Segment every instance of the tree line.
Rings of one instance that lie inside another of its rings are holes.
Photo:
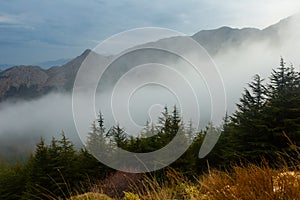
[[[222,127],[214,127],[211,123],[205,130],[196,130],[191,122],[185,125],[179,111],[175,105],[171,111],[166,107],[159,118],[156,126],[147,122],[139,137],[128,136],[124,128],[117,124],[106,131],[104,124],[106,118],[100,113],[98,119],[92,123],[91,130],[88,134],[87,146],[81,149],[75,149],[73,143],[62,133],[60,139],[52,138],[50,144],[46,144],[43,138],[36,146],[36,148],[26,163],[18,163],[14,165],[8,165],[3,162],[0,166],[0,199],[47,199],[47,197],[57,197],[66,198],[77,192],[86,192],[92,184],[107,177],[116,171],[101,163],[89,153],[90,148],[99,148],[103,150],[105,145],[114,145],[129,151],[139,153],[151,152],[160,149],[170,142],[178,132],[185,136],[182,142],[191,144],[188,150],[176,161],[170,167],[182,172],[186,175],[192,177],[196,175],[200,175],[208,170],[208,165],[212,168],[230,168],[230,164],[243,162],[248,163],[259,163],[263,159],[275,166],[279,155],[288,155],[290,159],[300,159],[294,152],[299,150],[300,142],[300,75],[293,67],[287,65],[282,58],[279,67],[273,70],[267,82],[257,74],[244,90],[235,112],[231,116],[225,115]],[[220,129],[221,135],[217,144],[210,154],[203,159],[198,159],[198,153],[208,129],[213,127]],[[148,174],[163,180],[165,176],[164,169]]]

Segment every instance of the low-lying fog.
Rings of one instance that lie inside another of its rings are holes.
[[[0,158],[10,154],[15,155],[18,153],[29,150],[36,144],[41,136],[49,140],[52,136],[59,137],[62,131],[79,146],[81,143],[74,124],[72,109],[72,98],[71,94],[63,94],[53,93],[36,100],[28,101],[22,101],[14,103],[1,103],[0,108]],[[238,102],[244,87],[250,82],[255,74],[259,74],[268,81],[268,77],[273,69],[278,67],[281,55],[288,64],[293,63],[296,70],[299,70],[300,58],[299,54],[300,44],[300,29],[297,29],[297,25],[293,24],[286,30],[282,30],[283,39],[279,46],[273,45],[264,40],[249,44],[244,44],[237,48],[226,49],[226,51],[222,51],[213,57],[223,79],[227,101],[225,110],[230,114],[235,111],[235,103]],[[156,120],[158,115],[163,109],[164,105],[168,105],[170,112],[174,104],[180,105],[181,98],[189,99],[188,92],[186,94],[182,82],[177,80],[176,75],[172,76],[167,72],[163,72],[159,75],[161,80],[164,79],[174,83],[173,87],[182,92],[180,95],[173,91],[160,85],[153,84],[135,90],[130,99],[123,99],[127,95],[123,96],[120,90],[113,103],[116,110],[122,103],[127,106],[133,121],[141,127],[145,124],[146,120]],[[200,127],[204,127],[210,120],[210,110],[213,106],[209,94],[202,79],[200,77],[198,90],[202,90],[199,97],[201,99],[199,108],[201,117]],[[96,110],[100,110],[103,112],[107,127],[115,124],[109,114],[110,110],[110,102],[101,100],[106,94],[102,93],[96,95]],[[128,85],[125,87],[131,87],[130,84],[135,84],[146,77],[135,74],[130,76],[132,80],[127,80]],[[193,107],[189,107],[184,111],[183,116],[186,122],[192,118]],[[119,120],[120,125],[126,128],[126,121]],[[85,123],[91,124],[94,119],[88,118]],[[126,79],[123,79],[122,86],[126,85]],[[84,110],[86,105],[81,105],[80,109]],[[189,70],[185,75],[189,77]],[[86,127],[87,131],[91,127]]]

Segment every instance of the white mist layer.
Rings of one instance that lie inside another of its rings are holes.
[[[258,74],[267,81],[273,69],[278,68],[280,57],[284,58],[288,64],[293,63],[296,70],[299,70],[300,58],[299,54],[300,44],[300,30],[296,22],[291,19],[291,24],[279,33],[282,39],[279,46],[271,44],[266,41],[261,41],[253,43],[246,43],[237,48],[232,48],[217,54],[213,59],[219,69],[225,85],[225,90],[227,97],[227,113],[232,113],[235,109],[244,87],[249,83],[254,75]],[[49,139],[53,136],[59,137],[59,135],[63,130],[69,138],[79,143],[79,138],[74,123],[72,111],[72,99],[70,94],[59,94],[55,93],[44,96],[39,99],[30,101],[22,101],[14,103],[2,103],[0,107],[0,136],[1,148],[14,145],[35,144],[41,136]],[[170,109],[177,102],[176,98],[169,92],[155,89],[155,87],[137,91],[133,96],[133,99],[128,103],[132,118],[140,127],[148,120],[156,120],[159,114],[159,110],[162,110],[164,105],[168,105]],[[203,124],[209,122],[210,117],[204,115],[209,115],[210,110],[209,98],[205,97],[200,105],[203,115]],[[99,103],[95,106],[97,110],[102,110],[104,117],[110,112],[110,105],[106,103],[103,104]],[[112,126],[115,122],[108,117],[107,122],[107,127]],[[201,79],[199,82],[199,89],[206,90]],[[168,73],[161,73],[159,78],[168,77]],[[94,119],[86,119],[87,124],[91,124]],[[184,116],[187,122],[190,116]],[[126,124],[119,124],[122,126],[126,128]],[[82,104],[82,113],[85,108]],[[87,132],[91,127],[86,127]],[[185,73],[189,76],[189,70]],[[204,91],[205,96],[209,94]],[[132,84],[136,81],[132,79]],[[156,103],[155,100],[161,100]],[[188,112],[192,112],[191,108]],[[102,93],[98,98],[101,98]]]

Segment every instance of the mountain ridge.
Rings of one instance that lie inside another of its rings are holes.
[[[68,91],[70,88],[75,78],[78,69],[82,62],[86,57],[91,50],[86,50],[79,56],[78,56],[64,65],[60,66],[52,67],[48,69],[43,69],[38,66],[25,66],[23,65],[15,66],[0,72],[0,102],[11,99],[30,99],[36,97],[38,97],[53,91]]]
[[[52,91],[71,91],[77,72],[81,64],[84,60],[92,51],[88,48],[80,55],[61,66],[52,67],[48,69],[43,69],[37,66],[16,66],[0,72],[0,102],[12,99],[20,99],[18,98],[28,99],[43,95]],[[244,28],[240,29],[224,26],[217,29],[209,30],[201,30],[190,37],[203,46],[212,57],[226,50],[255,42],[266,41],[269,45],[278,46],[280,44],[284,30],[295,17],[291,16],[263,29],[251,28]],[[162,45],[174,45],[176,42],[176,37],[172,38],[165,38],[152,43]],[[105,59],[109,59],[109,56],[96,55]]]

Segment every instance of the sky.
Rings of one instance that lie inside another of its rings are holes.
[[[13,0],[8,1],[4,0],[0,0],[0,64],[30,64],[59,59],[64,58],[72,58],[79,55],[87,48],[92,49],[100,42],[113,35],[133,28],[150,27],[160,27],[172,29],[190,35],[204,29],[214,29],[223,26],[228,26],[238,28],[249,27],[264,28],[298,12],[300,7],[300,0],[242,0],[238,1],[234,0],[189,0],[185,1],[179,0],[122,0],[124,1],[110,0],[105,1],[99,0]]]

